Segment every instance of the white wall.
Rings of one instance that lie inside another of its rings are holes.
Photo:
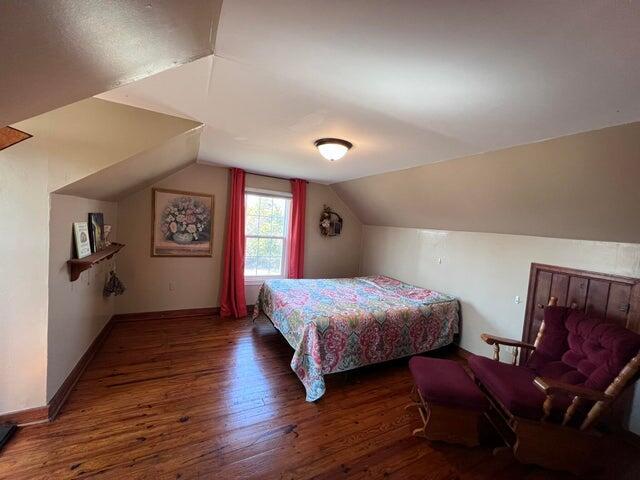
[[[530,265],[535,262],[635,277],[640,276],[640,244],[633,244],[572,240],[528,236],[390,227],[363,226],[362,274],[384,274],[406,282],[458,296],[462,307],[462,332],[460,340],[461,347],[476,354],[491,355],[491,348],[480,340],[480,334],[486,332],[517,339],[521,339]],[[640,396],[637,392],[634,411],[629,423],[632,430],[640,433]],[[515,296],[521,297],[522,303],[515,304]]]
[[[47,402],[51,399],[91,344],[114,313],[115,301],[113,297],[107,299],[103,297],[103,287],[111,269],[118,257],[105,261],[82,273],[77,281],[70,282],[67,260],[74,257],[74,247],[72,226],[73,222],[87,221],[88,212],[103,212],[105,224],[112,225],[111,242],[117,239],[117,204],[113,202],[106,202],[70,196],[52,194],[50,216],[49,272],[48,340],[47,363]]]

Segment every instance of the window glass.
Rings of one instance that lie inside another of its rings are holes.
[[[246,239],[245,262],[245,277],[273,277],[284,276],[285,262],[285,248],[290,199],[254,193],[245,193],[245,233]]]

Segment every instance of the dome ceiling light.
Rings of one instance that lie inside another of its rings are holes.
[[[323,138],[315,141],[314,144],[318,149],[321,155],[326,159],[332,161],[338,160],[344,156],[353,146],[352,143],[345,140],[334,138]]]

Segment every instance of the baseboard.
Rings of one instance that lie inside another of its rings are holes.
[[[219,315],[220,311],[219,307],[173,310],[166,311],[119,314],[112,316],[94,340],[46,406],[37,407],[8,413],[0,414],[0,423],[14,423],[20,425],[25,425],[50,421],[55,419],[71,392],[88,365],[104,342],[115,323],[131,321],[159,319],[171,319],[204,316],[212,316]],[[254,305],[247,305],[250,312]]]
[[[48,406],[37,407],[23,410],[0,414],[0,423],[11,423],[19,425],[26,425],[47,422],[49,419],[49,410]]]
[[[37,423],[41,423],[54,420],[74,387],[82,374],[101,346],[111,330],[114,322],[114,317],[111,317],[87,349],[76,365],[67,376],[62,384],[47,405],[0,415],[0,423],[8,422],[23,426]]]
[[[219,315],[220,311],[220,307],[209,307],[205,308],[185,309],[150,312],[128,313],[114,315],[113,320],[115,322],[119,322],[145,320],[169,319],[190,317]]]
[[[115,322],[119,322],[147,320],[172,319],[205,316],[215,316],[220,315],[220,307],[204,307],[206,308],[183,309],[148,312],[128,313],[114,315],[113,320]],[[254,305],[247,305],[247,311],[252,313]]]
[[[50,420],[54,420],[61,408],[84,371],[104,342],[113,327],[114,317],[112,316],[99,333],[88,348],[49,402],[49,411],[48,415]]]

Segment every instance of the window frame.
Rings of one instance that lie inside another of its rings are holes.
[[[244,220],[245,224],[245,264],[247,259],[246,250],[246,242],[248,238],[283,239],[283,252],[281,260],[281,274],[277,275],[248,275],[244,274],[245,285],[261,285],[265,280],[272,279],[287,278],[288,271],[287,267],[288,263],[289,229],[291,213],[291,206],[292,194],[289,192],[284,192],[248,187],[246,187],[244,192],[245,210]],[[262,197],[272,197],[285,199],[284,236],[279,236],[249,235],[246,232],[247,212],[246,208],[248,195],[252,195]]]

